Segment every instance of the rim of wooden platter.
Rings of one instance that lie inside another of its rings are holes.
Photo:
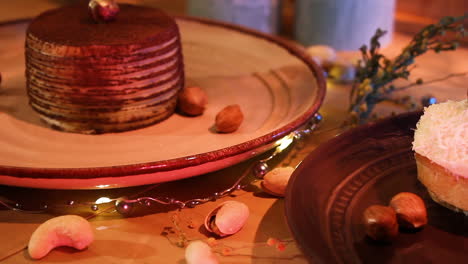
[[[264,152],[278,145],[281,139],[310,121],[322,104],[326,91],[325,79],[321,68],[315,64],[302,47],[290,41],[240,26],[216,21],[185,16],[176,16],[176,21],[181,24],[182,38],[185,26],[200,27],[209,27],[218,31],[251,39],[255,39],[265,45],[270,45],[282,50],[292,58],[304,64],[313,77],[315,83],[310,84],[311,90],[313,94],[312,99],[305,108],[291,120],[263,134],[248,139],[239,143],[207,151],[163,159],[125,164],[107,164],[103,166],[58,166],[52,167],[22,166],[3,164],[0,160],[0,184],[24,187],[55,189],[95,189],[128,187],[176,180],[190,177],[222,169],[234,165]],[[0,23],[0,28],[22,24],[27,24],[29,20],[19,20]],[[63,133],[48,129],[51,133]],[[7,86],[6,82],[3,86]]]

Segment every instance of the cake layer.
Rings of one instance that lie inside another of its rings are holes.
[[[105,51],[108,46],[120,46],[125,49],[132,48],[139,45],[153,47],[158,44],[166,43],[176,35],[178,31],[175,21],[160,10],[156,9],[125,4],[119,4],[120,12],[114,21],[107,23],[95,23],[88,12],[87,1],[81,1],[80,3],[63,7],[45,12],[38,16],[29,26],[27,33],[32,35],[41,40],[45,40],[49,43],[82,49],[85,53],[91,51],[95,48],[101,48]]]
[[[155,9],[123,5],[116,21],[104,24],[96,24],[90,19],[86,5],[82,3],[46,12],[34,20],[28,28],[25,47],[27,88],[31,106],[45,122],[55,128],[65,131],[83,133],[95,133],[118,132],[150,125],[167,118],[174,112],[178,92],[184,85],[183,59],[178,28],[174,20]]]
[[[171,39],[169,44],[162,44],[137,50],[123,50],[119,48],[121,46],[113,46],[105,48],[106,54],[89,54],[89,51],[95,48],[95,46],[83,48],[84,47],[77,48],[60,46],[43,41],[36,41],[31,37],[26,39],[26,52],[32,52],[36,54],[35,57],[44,59],[45,61],[49,61],[53,63],[57,63],[69,61],[72,62],[76,61],[77,62],[84,61],[90,63],[104,64],[125,63],[135,61],[139,61],[146,58],[153,58],[160,55],[165,55],[170,50],[180,47],[180,40],[178,35],[174,35],[173,39]],[[73,48],[80,50],[72,52]],[[87,54],[81,54],[79,51],[83,51]]]
[[[26,77],[29,83],[41,89],[49,89],[49,91],[54,91],[58,93],[64,92],[68,92],[86,95],[114,95],[129,94],[152,87],[156,84],[163,84],[176,78],[182,74],[181,67],[175,67],[175,68],[167,70],[160,74],[147,79],[139,80],[134,80],[132,83],[127,80],[117,81],[110,83],[106,83],[103,85],[90,84],[93,86],[86,86],[72,85],[64,83],[53,83],[48,80],[44,80],[34,75],[30,74]]]
[[[177,77],[166,82],[153,84],[147,87],[121,91],[120,93],[115,92],[109,93],[97,90],[96,93],[66,92],[59,92],[38,87],[37,87],[31,82],[30,88],[28,91],[28,95],[40,98],[43,100],[60,101],[55,103],[76,104],[84,106],[89,105],[103,105],[108,104],[119,105],[123,103],[129,103],[157,96],[169,90],[174,89],[175,86],[183,86],[183,80],[181,76],[177,75]],[[125,91],[132,91],[128,93]]]
[[[450,209],[458,211],[468,212],[468,179],[466,178],[455,175],[445,168],[427,158],[419,154],[415,154],[418,173],[418,178],[428,190],[436,202]]]
[[[83,120],[76,122],[69,120],[62,119],[55,116],[52,118],[39,112],[41,119],[52,126],[55,129],[70,132],[88,134],[98,134],[112,132],[121,132],[149,126],[159,122],[169,117],[174,112],[176,105],[176,98],[171,99],[173,100],[168,101],[163,105],[160,106],[166,110],[157,115],[151,115],[151,117],[146,119],[133,119],[132,121],[124,122],[120,121],[117,123],[93,122],[87,122]]]
[[[180,50],[177,48],[169,51],[166,54],[158,56],[152,56],[148,58],[145,58],[139,61],[114,63],[112,64],[102,64],[88,61],[70,60],[59,60],[51,61],[51,60],[38,57],[37,54],[31,54],[26,51],[27,63],[34,68],[40,68],[43,73],[51,75],[58,75],[72,74],[77,72],[85,74],[97,71],[110,75],[117,75],[123,73],[121,72],[130,73],[137,72],[146,69],[150,69],[181,58]],[[79,68],[75,67],[79,66]]]
[[[26,73],[38,82],[46,83],[50,86],[69,88],[92,88],[93,86],[97,86],[103,89],[110,89],[107,87],[115,87],[116,85],[127,86],[145,86],[141,85],[149,82],[154,83],[166,79],[175,72],[181,68],[181,58],[175,58],[171,61],[165,62],[164,64],[146,68],[148,67],[143,68],[138,71],[131,70],[129,71],[120,71],[120,74],[110,73],[107,71],[102,71],[96,70],[95,72],[89,71],[83,72],[79,69],[68,71],[66,75],[63,70],[48,69],[45,67],[36,67],[28,62]],[[143,83],[139,85],[133,85],[138,82]]]
[[[174,84],[168,85],[166,89],[160,90],[161,85],[156,87],[143,96],[113,96],[111,97],[107,96],[98,97],[80,96],[78,97],[73,95],[69,96],[52,93],[47,94],[40,90],[35,91],[31,89],[28,93],[32,101],[39,102],[45,104],[62,108],[77,109],[83,110],[90,109],[102,110],[111,109],[123,109],[129,107],[133,107],[138,105],[145,104],[150,101],[153,101],[163,96],[168,92],[172,93],[180,90],[182,86],[183,81],[179,78]]]
[[[143,104],[119,108],[120,107],[110,108],[86,109],[59,107],[52,106],[32,99],[30,102],[34,109],[38,110],[40,113],[59,118],[63,120],[68,120],[79,121],[83,120],[87,122],[103,122],[110,123],[128,120],[148,118],[152,113],[158,113],[164,109],[159,107],[176,96],[177,91],[170,91],[153,100]]]

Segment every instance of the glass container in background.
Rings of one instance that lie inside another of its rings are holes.
[[[378,27],[388,32],[381,40],[381,44],[384,45],[391,42],[394,24],[395,0],[295,0],[295,27],[294,31],[296,40],[305,45],[328,45],[338,50],[356,50],[364,44],[368,44],[370,39],[374,34]]]
[[[266,33],[275,34],[279,31],[280,11],[280,0],[188,0],[187,5],[187,11],[189,15],[224,21],[252,28]]]

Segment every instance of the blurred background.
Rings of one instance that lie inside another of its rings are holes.
[[[415,33],[423,26],[436,21],[446,15],[458,16],[468,13],[468,0],[318,0],[118,0],[118,3],[130,3],[158,7],[173,15],[189,15],[209,18],[247,26],[268,33],[280,35],[287,38],[296,40],[304,45],[321,44],[327,44],[339,50],[354,50],[364,41],[368,40],[378,27],[388,30],[387,43],[391,38],[391,34],[394,30],[403,33]],[[45,10],[72,2],[75,0],[0,0],[0,21],[34,17]],[[464,44],[468,44],[465,37]]]

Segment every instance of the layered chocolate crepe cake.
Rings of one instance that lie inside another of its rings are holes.
[[[106,23],[95,23],[88,13],[87,4],[77,4],[45,12],[32,21],[28,29],[25,43],[27,89],[31,105],[44,121],[54,128],[65,131],[90,134],[125,131],[150,125],[165,119],[173,113],[176,105],[177,93],[184,85],[184,76],[182,54],[179,31],[175,21],[158,9],[121,4],[117,20]]]

